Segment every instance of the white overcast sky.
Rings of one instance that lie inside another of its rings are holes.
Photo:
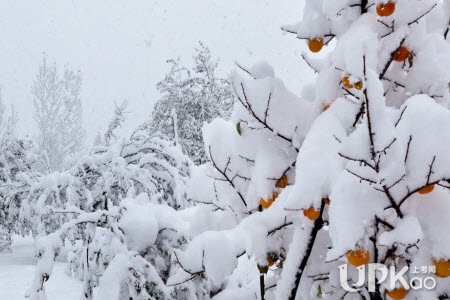
[[[264,59],[274,66],[276,72],[295,92],[301,76],[312,76],[300,58],[300,52],[306,48],[301,41],[280,32],[280,25],[296,23],[301,16],[302,0],[32,0],[0,0],[0,85],[4,102],[15,104],[20,120],[18,130],[20,134],[35,134],[32,96],[29,91],[45,51],[50,61],[55,61],[61,69],[65,63],[81,71],[83,79],[82,94],[84,110],[84,122],[89,134],[88,145],[99,130],[103,131],[112,115],[115,101],[128,100],[130,113],[125,132],[147,119],[151,112],[154,103],[160,96],[155,87],[168,71],[167,59],[180,56],[190,63],[193,49],[200,40],[210,47],[214,55],[220,57],[222,70],[229,74],[236,60],[247,65]]]

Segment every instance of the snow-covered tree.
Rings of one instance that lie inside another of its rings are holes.
[[[16,112],[14,111],[14,107],[11,107],[11,112],[8,116],[7,111],[0,94],[0,144],[3,145],[8,142],[8,140],[12,137],[15,130],[16,126],[18,120]]]
[[[20,231],[21,227],[17,219],[18,212],[21,206],[13,195],[20,193],[21,187],[17,181],[17,177],[23,172],[27,172],[31,173],[40,168],[42,156],[37,154],[37,147],[32,141],[25,139],[17,139],[14,133],[17,117],[13,109],[10,115],[7,114],[0,97],[0,221],[0,252],[4,250],[9,250],[12,233]]]
[[[82,105],[80,97],[81,87],[81,76],[79,72],[75,72],[65,66],[63,74],[60,78],[55,64],[48,65],[47,58],[45,54],[32,87],[32,93],[34,97],[34,116],[39,130],[38,139],[38,143],[41,150],[47,155],[48,161],[47,171],[60,170],[65,168],[70,159],[79,155],[83,145],[85,133],[82,124]]]
[[[254,79],[246,80],[234,75],[233,85],[239,101],[235,106],[231,122],[216,119],[204,129],[204,138],[210,162],[194,173],[190,193],[194,201],[210,204],[214,210],[233,210],[235,218],[229,220],[229,229],[201,234],[192,240],[185,250],[177,253],[179,263],[182,267],[175,278],[188,280],[192,274],[202,274],[212,283],[211,288],[218,293],[214,299],[427,299],[447,299],[450,294],[450,241],[448,233],[450,162],[448,158],[450,133],[445,129],[449,125],[450,83],[449,2],[437,0],[415,1],[402,0],[392,1],[306,0],[303,21],[283,29],[306,41],[312,54],[303,54],[305,61],[317,74],[314,89],[306,86],[303,95],[312,101],[307,102],[288,93],[270,69],[261,65],[245,71]],[[406,278],[431,276],[437,284],[433,290],[411,286],[409,290],[390,285],[388,280],[376,283],[372,281],[358,282],[358,268],[369,263],[379,263],[400,270],[404,265],[412,269],[430,265],[436,274],[405,274]],[[340,279],[340,265],[347,264],[348,278]],[[349,292],[343,288],[343,284],[357,284],[358,292]],[[256,263],[263,274],[258,280]],[[326,52],[316,58],[314,52]]]
[[[209,122],[217,117],[229,118],[234,99],[229,79],[220,77],[217,73],[218,61],[212,58],[210,50],[200,42],[200,47],[195,49],[194,64],[192,68],[185,67],[181,64],[180,59],[167,61],[171,64],[171,72],[156,86],[163,96],[156,104],[152,114],[152,127],[157,129],[181,146],[183,150],[191,159],[197,165],[204,163],[206,158],[201,131],[204,122]]]
[[[209,162],[195,169],[190,183],[190,197],[197,203],[210,206],[211,210],[219,212],[226,211],[231,217],[221,226],[220,231],[204,233],[195,238],[184,252],[177,252],[178,262],[181,267],[178,273],[171,278],[171,282],[182,282],[190,278],[195,274],[201,274],[209,280],[210,294],[215,295],[214,299],[253,299],[272,291],[277,282],[293,236],[298,233],[295,224],[300,225],[296,212],[286,212],[277,203],[283,192],[295,179],[295,166],[298,153],[311,123],[324,109],[321,103],[316,103],[297,97],[286,89],[281,80],[275,77],[273,69],[265,63],[261,63],[251,68],[239,67],[246,72],[233,74],[232,81],[237,99],[230,122],[219,118],[204,127],[203,132]]]
[[[103,143],[107,146],[108,146],[116,142],[117,142],[117,137],[115,131],[122,126],[126,119],[125,115],[127,106],[127,101],[125,101],[118,105],[116,103],[116,106],[113,119],[111,120],[105,133],[103,137]],[[101,136],[99,139],[98,137],[96,143],[98,144],[102,143]]]
[[[72,274],[83,280],[83,294],[85,299],[92,299],[94,286],[100,286],[99,299],[168,299],[172,293],[176,293],[175,288],[170,289],[164,284],[172,267],[172,250],[185,244],[184,232],[188,229],[186,225],[180,226],[178,218],[168,216],[176,213],[175,209],[190,207],[185,191],[189,172],[190,160],[170,141],[163,139],[160,133],[149,134],[150,130],[144,124],[123,144],[115,143],[108,146],[101,145],[94,148],[89,155],[80,159],[78,163],[65,173],[56,172],[36,178],[22,177],[26,192],[21,198],[20,219],[27,224],[37,239],[36,249],[39,260],[36,276],[30,292],[31,299],[40,299],[45,296],[44,282],[50,277],[53,261],[67,240],[77,245],[69,257]],[[117,290],[110,290],[111,279],[116,283]],[[82,240],[82,245],[75,243]]]

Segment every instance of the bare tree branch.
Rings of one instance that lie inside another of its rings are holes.
[[[414,20],[408,23],[408,26],[412,25],[414,23],[418,23],[419,20],[431,12],[437,5],[437,3],[435,3],[429,10]]]
[[[383,79],[386,73],[390,66],[393,61],[396,54],[405,41],[406,37],[402,39],[398,47],[392,52],[391,51],[391,56],[380,75],[379,78],[381,80]]]
[[[213,158],[213,156],[211,152],[211,146],[209,146],[209,155],[212,163],[214,167],[226,180],[233,188],[238,195],[241,200],[245,206],[246,208],[247,206],[247,204],[244,198],[241,193],[237,190],[233,182],[228,176],[226,173],[226,170],[224,171],[221,170],[217,165]],[[228,162],[229,162],[228,160],[227,164],[228,166]]]
[[[373,180],[366,178],[363,177],[353,172],[348,169],[346,169],[346,171],[353,175],[357,177],[362,181],[366,181],[372,184],[376,184],[377,183]]]
[[[368,166],[374,170],[375,170],[375,167],[370,164],[367,160],[361,159],[352,158],[343,154],[339,153],[338,154],[338,155],[348,160],[349,160],[362,163],[364,166]]]
[[[395,124],[395,127],[397,127],[397,126],[402,119],[403,115],[407,108],[407,106],[405,106],[400,115],[398,119]]]
[[[431,163],[429,167],[429,172],[427,176],[427,186],[429,183],[429,181],[432,173],[434,173],[432,170],[434,162],[435,162],[436,156],[434,156]]]

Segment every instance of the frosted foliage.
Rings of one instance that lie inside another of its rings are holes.
[[[17,121],[18,121],[17,115],[14,110],[14,107],[11,107],[11,112],[8,112],[4,104],[0,93],[0,144],[4,146],[12,137],[14,133]]]
[[[212,58],[210,50],[201,43],[195,51],[193,68],[189,68],[182,65],[179,59],[167,61],[171,64],[170,73],[156,86],[164,96],[157,101],[153,111],[151,124],[153,128],[158,130],[176,142],[191,159],[197,165],[204,163],[206,159],[201,128],[205,122],[209,122],[217,117],[229,118],[234,99],[229,80],[221,77],[217,73],[218,62]]]
[[[65,172],[53,172],[46,175],[28,169],[14,170],[14,177],[8,177],[9,184],[2,185],[0,191],[6,198],[7,202],[1,202],[5,219],[2,223],[2,231],[7,229],[7,237],[14,233],[24,235],[31,232],[37,240],[38,265],[34,281],[30,290],[30,297],[35,300],[45,297],[45,283],[51,275],[53,260],[59,255],[64,243],[72,243],[75,249],[68,256],[71,274],[83,280],[83,294],[86,299],[93,299],[93,288],[98,286],[100,291],[109,289],[113,271],[107,271],[111,263],[113,269],[122,268],[125,275],[115,278],[120,281],[117,299],[124,297],[136,299],[169,299],[173,295],[185,293],[178,286],[169,289],[165,284],[173,265],[171,252],[185,243],[185,237],[174,209],[190,207],[186,194],[186,186],[190,171],[190,160],[170,141],[163,139],[160,134],[149,135],[146,126],[137,129],[131,137],[122,144],[101,145],[93,148],[90,154],[79,159],[78,163]],[[126,265],[122,264],[117,256],[127,259]],[[20,155],[16,153],[16,160],[20,162]],[[195,290],[189,282],[189,289]],[[167,216],[172,222],[166,221]]]
[[[13,222],[16,217],[23,221],[23,228],[16,228],[15,232],[25,234],[30,229],[34,235],[53,232],[78,213],[86,211],[107,210],[111,207],[119,205],[124,198],[146,194],[152,203],[164,203],[176,208],[183,208],[189,206],[185,190],[189,173],[189,162],[179,150],[168,141],[164,140],[157,135],[148,136],[145,130],[139,130],[122,146],[115,144],[110,147],[95,147],[89,155],[80,159],[79,163],[66,172],[54,172],[47,175],[42,175],[24,171],[16,175],[14,184],[21,189],[6,189],[9,199],[16,199],[8,204],[7,211],[11,212],[9,218]]]
[[[268,264],[267,256],[270,252],[275,262],[281,264],[285,258],[294,230],[294,221],[299,213],[294,211],[286,214],[282,206],[290,189],[287,185],[295,181],[295,162],[300,148],[315,117],[323,111],[323,106],[298,97],[291,93],[275,75],[272,68],[265,63],[260,63],[254,67],[247,68],[240,65],[241,72],[232,75],[232,84],[238,100],[234,106],[231,120],[217,119],[203,127],[203,135],[209,162],[193,170],[189,188],[189,195],[194,202],[208,206],[216,213],[222,211],[230,213],[225,230],[202,233],[191,242],[186,250],[177,252],[178,261],[181,267],[171,280],[178,281],[188,280],[194,274],[200,272],[209,279],[211,292],[215,295],[214,299],[239,298],[253,290],[255,299],[259,290],[258,267],[265,269]],[[279,280],[281,269],[276,268],[268,273],[266,281],[275,283]],[[277,198],[270,208],[260,213],[261,202]]]
[[[115,113],[114,111],[114,116],[108,125],[108,127],[103,137],[103,138],[99,135],[98,134],[94,143],[94,146],[97,146],[101,144],[108,146],[116,142],[117,142],[117,137],[115,133],[116,130],[121,127],[125,121],[126,117],[125,118],[127,104],[126,100],[119,105],[116,104]]]
[[[215,78],[216,63],[211,61],[208,50],[202,47],[196,52],[194,69],[183,68],[178,61],[172,61],[172,72],[158,85],[164,95],[155,108],[153,120],[143,125],[121,145],[116,142],[114,130],[122,124],[124,110],[119,107],[107,131],[90,153],[67,171],[42,174],[33,171],[33,146],[12,139],[2,147],[0,154],[2,222],[0,234],[33,233],[36,237],[37,264],[35,277],[28,294],[31,299],[46,299],[45,286],[52,274],[53,263],[67,242],[74,245],[68,257],[71,274],[83,281],[83,299],[265,299],[269,300],[352,299],[386,300],[390,288],[386,282],[376,285],[373,293],[367,281],[363,282],[357,294],[343,289],[339,266],[346,263],[349,285],[358,281],[357,254],[362,251],[369,262],[411,269],[450,263],[450,217],[450,142],[449,37],[450,3],[439,0],[356,1],[342,0],[306,0],[301,21],[282,29],[308,44],[311,53],[301,53],[306,65],[315,71],[314,85],[301,83],[300,97],[290,92],[267,63],[261,61],[252,67],[238,65],[229,82]],[[436,280],[436,289],[409,289],[404,299],[446,299],[450,293],[450,275],[439,267],[438,274],[425,274]],[[380,8],[388,3],[394,10],[388,15]]]
[[[314,85],[305,85],[300,98],[287,91],[270,66],[262,62],[251,68],[239,65],[231,80],[237,100],[230,121],[217,119],[204,126],[203,134],[209,162],[194,171],[188,192],[194,202],[209,205],[213,211],[227,211],[235,215],[230,221],[230,228],[198,235],[177,255],[181,268],[175,278],[189,279],[193,271],[202,273],[209,280],[218,300],[245,294],[252,288],[255,299],[381,299],[389,289],[387,284],[376,285],[376,292],[369,292],[366,281],[358,294],[348,293],[341,287],[338,265],[348,262],[347,255],[352,250],[361,249],[370,253],[370,262],[399,267],[433,266],[439,260],[450,260],[448,229],[450,166],[448,155],[450,150],[449,115],[450,93],[449,2],[434,0],[417,1],[401,0],[393,2],[394,9],[392,15],[380,16],[380,8],[390,1],[306,0],[303,20],[293,25],[284,26],[283,30],[308,43],[310,50],[321,54],[303,53],[304,60],[317,74]],[[437,278],[437,288],[429,291],[410,289],[405,299],[445,299],[450,293],[449,278]],[[254,274],[255,266],[260,270],[260,278],[255,274],[239,286],[234,285],[243,265],[247,265],[247,273]],[[348,264],[349,283],[358,281],[358,272],[354,266]],[[211,263],[210,257],[225,264]],[[315,46],[309,43],[317,38]]]
[[[55,64],[49,66],[45,55],[37,75],[32,87],[32,92],[34,99],[34,116],[39,130],[38,143],[41,151],[47,155],[47,165],[45,171],[61,171],[70,163],[70,159],[76,158],[80,154],[85,136],[85,132],[82,126],[82,106],[80,97],[81,87],[81,75],[65,67],[62,77],[58,73]]]
[[[148,195],[142,194],[134,198],[123,199],[120,205],[112,206],[107,210],[99,210],[91,212],[81,212],[52,233],[37,240],[38,262],[36,275],[30,293],[32,300],[45,295],[45,283],[51,276],[53,259],[59,255],[64,236],[72,242],[77,240],[76,235],[81,231],[84,236],[82,244],[77,243],[75,250],[68,255],[71,275],[83,280],[83,296],[87,299],[208,299],[208,285],[202,277],[179,281],[176,275],[179,271],[178,258],[174,251],[185,246],[186,241],[208,229],[205,223],[210,223],[214,229],[214,223],[220,226],[229,216],[214,213],[202,207],[195,207],[181,211],[177,211],[166,205],[152,203]],[[217,253],[211,252],[210,260],[217,258]],[[93,287],[98,287],[95,293]]]
[[[0,146],[0,238],[0,252],[9,249],[12,234],[20,232],[29,224],[23,223],[19,220],[19,215],[22,205],[20,199],[22,193],[27,189],[20,183],[21,173],[27,173],[31,176],[37,176],[37,170],[41,169],[44,157],[40,155],[36,145],[33,141],[25,139],[18,139],[11,135],[5,138]]]

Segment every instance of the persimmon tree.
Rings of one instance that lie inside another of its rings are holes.
[[[278,203],[295,179],[295,164],[298,153],[309,127],[316,116],[326,108],[320,103],[305,100],[288,91],[281,81],[275,77],[273,68],[264,63],[260,63],[250,68],[242,66],[232,75],[232,83],[237,98],[230,121],[216,119],[202,129],[209,162],[195,169],[191,180],[189,197],[198,204],[210,206],[211,210],[218,212],[229,212],[230,216],[228,222],[215,230],[201,234],[190,243],[185,251],[175,251],[178,263],[182,268],[168,280],[172,284],[181,283],[193,278],[204,276],[209,280],[210,295],[217,299],[254,299],[258,293],[262,297],[273,292],[280,275],[290,244],[300,225],[297,211],[287,212]]]
[[[270,69],[261,65],[251,69],[241,68],[251,79],[234,76],[233,84],[238,100],[230,122],[217,119],[204,128],[205,147],[211,161],[194,172],[190,195],[194,201],[208,204],[215,210],[231,210],[235,216],[229,223],[230,228],[204,233],[195,238],[185,250],[177,253],[178,262],[182,267],[173,280],[183,281],[201,274],[210,280],[215,299],[312,299],[317,298],[344,299],[446,299],[450,296],[449,282],[450,238],[446,232],[449,225],[450,162],[448,158],[450,81],[450,45],[448,39],[450,12],[448,1],[390,1],[306,0],[303,19],[297,24],[282,28],[307,43],[309,49],[302,56],[308,66],[317,74],[313,93],[307,93],[309,102],[288,93]],[[407,267],[435,266],[435,274],[406,274],[407,279],[416,276],[432,276],[437,282],[436,288],[429,290],[415,286],[406,291],[397,286],[393,288],[386,282],[377,282],[372,292],[366,280],[356,294],[343,289],[338,266],[349,262],[348,272],[349,285],[358,281],[357,267],[369,263],[378,263],[398,268]],[[257,281],[257,264],[261,273],[268,272]],[[280,260],[276,267],[266,268],[276,259]]]
[[[295,186],[286,203],[288,209],[324,208],[324,198],[332,201],[311,230],[307,251],[302,255],[309,263],[298,268],[290,298],[294,299],[296,294],[315,294],[311,289],[337,298],[355,297],[342,288],[335,264],[347,261],[355,266],[370,263],[381,263],[387,266],[404,267],[436,266],[436,277],[446,277],[438,267],[450,258],[447,238],[436,239],[448,225],[446,219],[429,212],[438,209],[444,214],[448,214],[448,160],[444,153],[449,149],[439,141],[448,139],[447,133],[440,130],[448,120],[450,77],[447,69],[450,65],[450,46],[447,39],[449,19],[449,5],[441,1],[374,1],[362,1],[354,5],[348,1],[314,3],[307,0],[303,22],[294,26],[287,26],[285,30],[296,34],[298,38],[309,40],[320,38],[329,43],[333,38],[337,42],[324,50],[328,55],[319,63],[304,57],[318,74],[316,85],[322,92],[316,93],[316,100],[331,104],[330,109],[316,120],[298,156]],[[393,299],[400,296],[410,299],[448,297],[448,281],[437,279],[437,288],[431,291],[424,289],[412,289],[405,294],[389,286],[387,281],[376,285],[376,291],[368,293],[367,283],[359,292],[361,297],[368,299],[384,299],[387,295]],[[357,282],[357,271],[349,267],[350,278]],[[318,176],[310,176],[318,170],[327,170]],[[320,147],[324,147],[319,158],[316,151]],[[320,234],[327,236],[326,242],[321,242]],[[314,258],[322,251],[322,260]]]

